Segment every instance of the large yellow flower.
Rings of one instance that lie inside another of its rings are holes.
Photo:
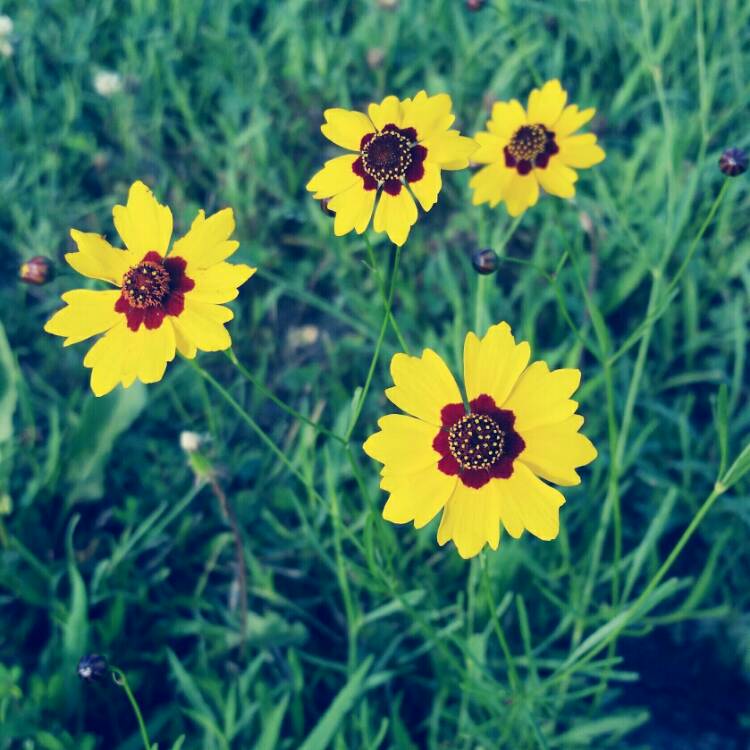
[[[326,122],[320,128],[329,140],[353,153],[331,159],[306,185],[316,199],[330,199],[328,206],[335,213],[334,232],[338,236],[354,231],[361,235],[367,228],[378,196],[380,196],[374,215],[373,226],[376,232],[385,232],[396,245],[402,246],[418,216],[414,196],[426,212],[436,203],[442,185],[441,170],[458,170],[468,166],[469,157],[476,148],[476,142],[449,128],[454,121],[451,99],[446,93],[430,96],[421,90],[414,98],[401,101],[394,96],[387,96],[380,104],[370,103],[367,114],[341,109],[329,109],[324,112]]]
[[[566,106],[567,94],[556,79],[530,93],[526,112],[518,100],[495,103],[486,130],[475,135],[480,148],[472,154],[472,161],[487,165],[475,174],[469,184],[474,190],[473,203],[477,205],[488,202],[493,207],[504,200],[510,216],[518,216],[538,201],[540,185],[547,193],[564,198],[574,197],[577,174],[574,168],[588,168],[604,160],[606,154],[596,143],[597,139],[594,134],[573,134],[594,116],[596,110],[591,108],[580,111],[576,105]]]
[[[527,342],[516,343],[507,322],[492,326],[481,340],[472,331],[466,335],[464,350],[464,375],[468,408],[448,367],[435,352],[427,348],[420,358],[397,353],[390,364],[394,385],[385,392],[390,401],[408,414],[390,414],[379,420],[380,430],[364,443],[366,453],[383,464],[381,487],[390,494],[383,511],[384,518],[395,523],[414,522],[416,529],[425,526],[438,512],[443,511],[437,537],[441,545],[452,539],[462,557],[469,558],[479,553],[486,543],[497,550],[501,523],[511,536],[518,538],[525,529],[542,540],[555,539],[559,530],[559,507],[565,502],[562,494],[541,479],[567,486],[581,483],[575,469],[594,460],[598,453],[590,441],[579,432],[584,420],[576,412],[578,404],[570,398],[580,382],[579,369],[550,370],[542,360],[528,365],[531,350]]]
[[[229,239],[235,227],[232,209],[226,208],[207,218],[201,209],[186,235],[175,242],[172,251],[168,253],[173,227],[171,209],[158,203],[149,189],[139,180],[130,187],[127,206],[115,205],[113,212],[114,224],[127,249],[116,249],[98,234],[70,230],[79,251],[65,255],[67,262],[82,275],[108,282],[118,288],[108,291],[78,289],[61,295],[67,306],[55,313],[45,326],[47,332],[64,337],[67,346],[103,333],[84,357],[84,365],[91,369],[91,388],[98,397],[108,393],[119,383],[127,389],[137,378],[146,384],[159,381],[177,351],[189,358],[195,357],[197,350],[216,351],[228,348],[232,341],[224,326],[233,316],[232,311],[221,305],[237,297],[238,289],[257,270],[246,265],[224,262],[237,250],[239,243]]]

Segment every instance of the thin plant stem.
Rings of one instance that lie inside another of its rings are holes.
[[[141,736],[145,750],[152,750],[152,745],[148,733],[140,708],[123,671],[116,667],[110,665],[110,670],[115,683],[124,690],[130,702],[135,714],[138,723]]]
[[[385,313],[369,369],[365,384],[358,400],[355,412],[345,438],[347,442],[350,440],[362,411],[366,397],[369,391],[384,339],[391,313],[392,304],[398,277],[401,250],[400,246],[396,246],[396,250],[388,295],[386,302],[386,308]]]
[[[241,374],[259,391],[267,398],[288,414],[295,419],[304,423],[316,430],[316,431],[329,437],[344,445],[346,444],[346,439],[336,433],[321,425],[299,412],[279,398],[271,391],[246,367],[239,361],[233,349],[230,348],[224,352],[227,357]]]

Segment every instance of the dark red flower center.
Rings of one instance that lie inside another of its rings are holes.
[[[417,143],[417,131],[413,128],[399,128],[393,123],[384,126],[380,132],[366,134],[361,140],[359,156],[352,165],[353,172],[362,178],[365,190],[374,190],[381,186],[391,195],[399,195],[404,182],[411,183],[420,180],[424,175],[424,161],[427,155],[427,148]]]
[[[146,254],[139,264],[130,268],[123,276],[121,287],[121,294],[115,304],[115,311],[125,314],[130,330],[137,331],[143,323],[147,329],[155,329],[159,327],[166,316],[179,316],[184,308],[184,294],[195,287],[195,282],[185,274],[187,262],[181,257],[164,258],[158,253],[153,251]]]
[[[512,411],[499,409],[492,397],[483,394],[470,402],[470,411],[468,415],[463,404],[449,404],[441,410],[442,427],[433,441],[433,448],[442,456],[437,467],[445,474],[458,475],[464,485],[477,489],[485,485],[492,479],[506,479],[512,476],[514,461],[526,447],[524,441],[514,428],[515,416]]]
[[[504,149],[505,163],[507,167],[516,169],[518,173],[524,175],[529,173],[533,167],[544,169],[548,164],[550,156],[558,153],[559,149],[553,132],[548,130],[541,124],[523,125],[516,130],[508,144]]]

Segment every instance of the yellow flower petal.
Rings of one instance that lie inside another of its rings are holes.
[[[120,295],[120,290],[103,291],[85,290],[72,290],[62,295],[62,300],[67,303],[65,307],[54,314],[44,327],[45,332],[66,337],[65,346],[77,343],[111,328],[125,318],[114,310],[115,304]]]
[[[503,148],[508,143],[496,135],[486,132],[480,132],[475,135],[474,140],[478,143],[478,148],[471,154],[471,160],[476,163],[493,164],[499,162],[503,159]]]
[[[222,262],[203,270],[193,271],[191,276],[195,283],[194,289],[190,291],[190,299],[198,301],[219,304],[234,300],[238,295],[238,287],[245,283],[255,273],[257,269],[244,264],[233,264]]]
[[[514,412],[516,419],[514,427],[523,437],[525,431],[540,426],[560,422],[572,415],[577,407],[577,403],[569,399],[579,385],[581,374],[578,369],[560,369],[550,372],[546,363],[542,361],[535,361],[524,371],[503,407]]]
[[[120,322],[108,331],[93,345],[84,358],[84,366],[92,369],[90,382],[92,390],[97,397],[102,396],[112,391],[121,380],[124,366],[132,344],[134,333],[127,328],[124,316],[120,316]]]
[[[305,188],[314,193],[314,199],[328,198],[346,190],[359,181],[360,185],[363,179],[352,171],[352,165],[359,155],[351,155],[347,154],[327,161],[322,169],[314,175]]]
[[[399,246],[404,244],[412,226],[416,223],[418,216],[417,208],[413,198],[407,189],[403,186],[398,195],[394,196],[382,190],[374,217],[373,226],[376,232],[386,232],[393,243]]]
[[[557,121],[552,128],[557,138],[562,139],[576,131],[593,118],[596,112],[595,108],[590,108],[580,111],[577,105],[570,105],[565,108]]]
[[[504,192],[504,197],[508,212],[512,217],[516,217],[520,215],[526,210],[536,204],[539,196],[539,187],[538,182],[533,172],[527,175],[521,175],[516,172],[509,180]]]
[[[510,527],[506,526],[510,533],[517,519],[520,518],[524,528],[541,540],[552,540],[559,534],[559,507],[565,503],[565,499],[560,492],[541,481],[529,468],[519,461],[515,461],[512,476],[505,480],[495,480],[504,484],[501,491],[506,508],[501,512],[510,522]]]
[[[444,509],[437,535],[438,542],[441,546],[452,540],[462,558],[467,559],[477,555],[488,542],[493,549],[498,549],[500,530],[500,512],[498,494],[495,486],[496,482],[490,482],[479,489],[468,488],[459,480]]]
[[[414,127],[417,132],[417,140],[421,142],[426,140],[436,133],[448,130],[456,118],[452,113],[452,102],[450,96],[444,93],[429,96],[422,90],[416,94],[414,98],[403,105],[403,115],[402,119],[403,127]]]
[[[416,528],[421,528],[431,521],[446,503],[456,487],[458,480],[457,476],[449,476],[438,470],[435,465],[406,476],[383,476],[380,487],[391,494],[383,510],[383,518],[394,523],[406,523],[413,521]]]
[[[167,363],[173,360],[175,355],[175,341],[174,330],[169,317],[156,329],[148,329],[143,325],[131,337],[132,341],[130,350],[124,363],[123,374],[121,382],[124,387],[128,387],[136,377],[142,382],[146,384],[158,382],[163,378]]]
[[[576,172],[563,164],[559,158],[552,157],[545,169],[535,169],[534,173],[541,187],[548,193],[563,198],[572,198],[575,194],[575,188],[574,184],[578,178]]]
[[[499,510],[499,516],[503,526],[512,537],[517,539],[521,537],[525,529],[524,523],[521,513],[521,503],[516,501],[510,491],[513,485],[509,485],[507,480],[499,479],[500,480],[491,481],[488,486],[492,486],[496,494]]]
[[[195,358],[197,352],[197,348],[194,342],[184,335],[179,327],[172,321],[174,332],[177,351],[183,356],[189,359]]]
[[[474,139],[463,136],[456,130],[449,130],[435,133],[422,144],[428,149],[427,161],[433,161],[438,163],[441,169],[452,170],[459,170],[467,167],[470,159],[476,150],[478,145]]]
[[[470,401],[483,394],[490,395],[501,409],[528,363],[530,356],[530,345],[524,341],[516,344],[509,325],[503,322],[491,327],[481,340],[472,332],[468,333],[465,339],[464,354],[464,376],[467,394]]]
[[[385,476],[411,474],[431,466],[435,467],[441,456],[431,447],[438,431],[434,426],[415,418],[398,414],[392,414],[383,417],[377,422],[381,430],[369,437],[363,446],[364,451],[371,457],[385,465],[381,473]]]
[[[158,203],[149,188],[142,181],[136,181],[130,189],[126,206],[116,205],[113,210],[113,216],[116,229],[128,248],[141,259],[148,252],[155,251],[164,256],[168,248],[172,233],[173,221],[170,209]]]
[[[65,254],[65,258],[71,267],[84,276],[109,282],[119,286],[123,276],[131,266],[137,264],[142,258],[129,251],[116,249],[110,245],[103,236],[93,233],[86,233],[72,228],[70,234],[78,248],[78,252]]]
[[[235,229],[235,223],[232,208],[225,208],[212,215],[206,220],[204,210],[199,211],[187,234],[175,242],[170,255],[181,257],[188,263],[189,269],[187,273],[190,277],[197,269],[206,269],[230,257],[239,248],[239,243],[228,239]]]
[[[473,191],[472,204],[477,205],[488,202],[494,208],[504,197],[508,187],[516,172],[499,163],[495,163],[480,169],[471,179],[469,184]]]
[[[400,353],[394,355],[390,368],[394,386],[386,390],[386,395],[391,402],[404,411],[437,427],[441,425],[441,410],[448,404],[462,403],[462,398],[456,382],[444,361],[433,350],[425,349],[421,357],[415,357]]]
[[[596,135],[589,133],[564,138],[560,144],[559,158],[566,165],[577,168],[587,168],[599,163],[605,159],[605,152],[596,143]]]
[[[561,85],[559,80],[555,79],[546,82],[542,89],[533,89],[529,97],[528,106],[528,119],[530,123],[540,123],[551,128],[560,117],[567,99],[567,94]]]
[[[493,106],[491,118],[487,125],[488,131],[497,136],[507,143],[513,134],[518,128],[527,123],[526,113],[522,106],[518,100],[514,99],[508,102],[496,102]]]
[[[321,126],[321,130],[325,137],[337,145],[352,151],[359,151],[362,138],[368,133],[374,132],[373,124],[367,116],[360,112],[336,108],[325,110],[324,115],[326,123]]]
[[[436,202],[442,186],[441,169],[431,161],[428,160],[424,162],[424,176],[418,181],[409,183],[409,187],[418,200],[425,211],[429,211]]]
[[[401,127],[403,118],[402,106],[397,97],[391,95],[384,98],[380,104],[373,103],[369,105],[368,112],[370,119],[379,132],[386,124],[394,124],[398,127]]]
[[[227,308],[220,308],[216,306],[193,304],[188,304],[189,295],[186,299],[186,306],[180,315],[172,319],[181,351],[185,341],[189,341],[194,346],[203,351],[220,351],[231,347],[231,339],[221,320],[217,320],[215,312],[209,308],[223,309],[232,314]]]
[[[372,213],[377,192],[376,190],[365,190],[361,179],[359,177],[356,182],[347,190],[334,196],[329,202],[328,206],[336,215],[334,221],[334,232],[335,236],[341,236],[355,230],[358,234],[362,234],[368,226]]]
[[[580,478],[575,469],[591,462],[597,457],[597,450],[586,437],[578,432],[584,421],[580,415],[574,415],[557,424],[540,426],[522,431],[522,437],[525,443],[525,448],[518,459],[528,466],[533,472],[547,480],[565,486],[580,484]]]

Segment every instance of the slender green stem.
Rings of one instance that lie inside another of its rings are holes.
[[[398,339],[403,352],[408,354],[409,350],[404,337],[391,310],[387,307],[388,303],[388,298],[386,294],[386,286],[376,260],[373,248],[370,240],[366,233],[364,237],[367,249],[370,265],[376,276],[377,281],[381,297],[384,304],[388,310],[389,320],[394,332]]]
[[[124,690],[130,702],[136,716],[145,750],[152,750],[152,746],[144,720],[138,703],[130,687],[124,672],[118,668],[110,665],[110,668],[114,682]]]
[[[391,278],[390,287],[386,303],[386,308],[385,313],[368,372],[365,384],[358,400],[355,412],[345,438],[347,442],[350,440],[362,411],[366,397],[369,391],[384,339],[391,313],[391,309],[396,286],[397,282],[401,250],[400,246],[396,246],[396,250]]]
[[[310,426],[318,432],[327,436],[342,444],[346,444],[346,439],[321,425],[299,412],[279,398],[271,391],[247,368],[239,361],[233,349],[231,348],[224,352],[227,357],[243,376],[258,390],[267,398],[272,401],[284,411],[294,418]]]

